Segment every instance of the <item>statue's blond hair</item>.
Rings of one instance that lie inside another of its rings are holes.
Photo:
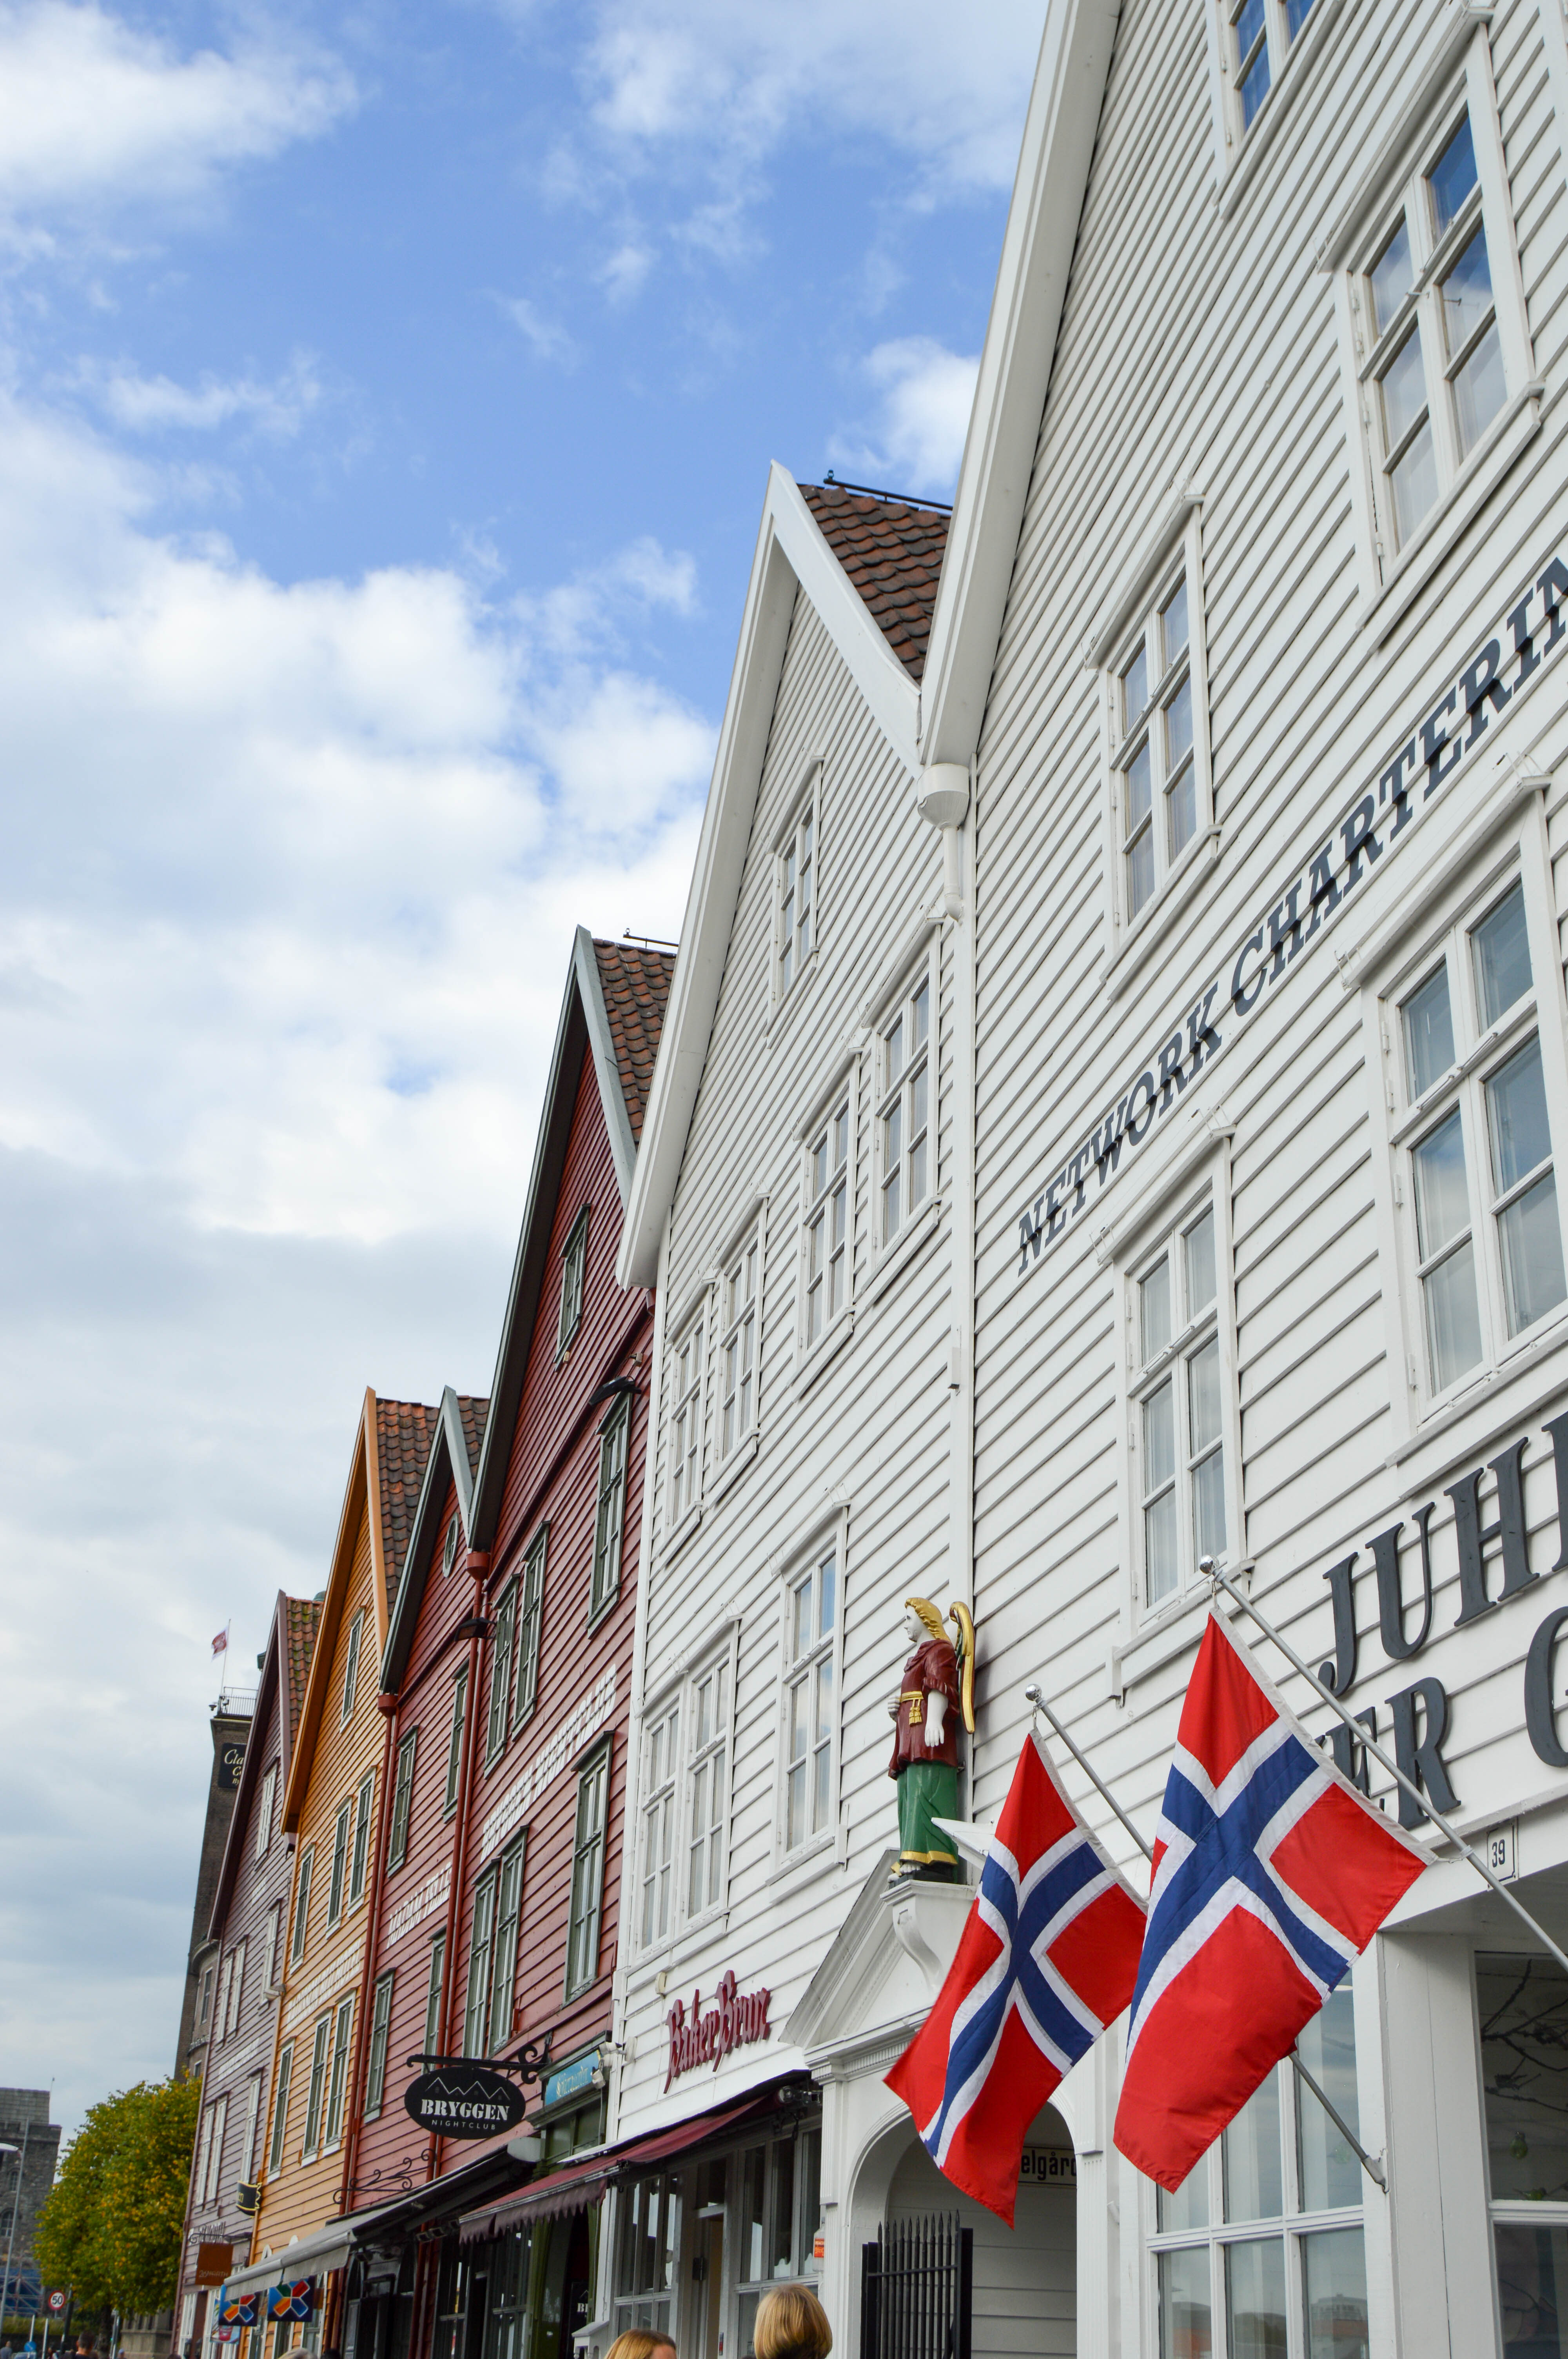
[[[933,1639],[945,1641],[946,1635],[938,1608],[928,1600],[918,1596],[910,1596],[904,1600],[905,1606],[914,1612]]]

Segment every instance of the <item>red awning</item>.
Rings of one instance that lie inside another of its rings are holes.
[[[700,2114],[667,2129],[581,2158],[529,2183],[525,2187],[462,2215],[459,2223],[460,2242],[478,2242],[532,2219],[557,2216],[587,2208],[611,2180],[687,2151],[742,2122],[777,2111],[777,2091],[771,2086],[766,2093],[730,2106]]]

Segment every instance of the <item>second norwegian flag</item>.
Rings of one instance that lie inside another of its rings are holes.
[[[908,2104],[921,2141],[948,2180],[1011,2223],[1027,2127],[1072,2066],[1131,1998],[1144,1925],[1141,1904],[1090,1836],[1055,1782],[1042,1747],[1032,1735],[1025,1740],[952,1964],[928,2019],[885,2081]]]
[[[1389,1822],[1322,1755],[1217,1615],[1211,1614],[1185,1696],[1156,1840],[1149,1914],[1128,2030],[1115,2145],[1139,2169],[1172,2192],[1281,2060],[1427,1863],[1420,1845]]]

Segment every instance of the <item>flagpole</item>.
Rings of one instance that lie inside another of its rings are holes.
[[[1044,1699],[1038,1686],[1032,1683],[1023,1690],[1027,1701],[1044,1717],[1145,1857],[1152,1863],[1152,1849],[1139,1832]],[[1297,2075],[1310,2090],[1374,2182],[1387,2193],[1387,2177],[1381,2163],[1370,2156],[1292,2046],[1288,2054]]]
[[[1385,1770],[1534,1934],[1567,1972],[1568,1956],[1442,1812],[1357,1720],[1235,1583],[1209,1557],[1199,1560],[1199,1569],[1213,1584],[1224,1589],[1351,1731],[1353,1735]]]

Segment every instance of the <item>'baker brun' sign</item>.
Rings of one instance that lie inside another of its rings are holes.
[[[694,1991],[689,2017],[683,2000],[677,2000],[668,2014],[669,2056],[665,2090],[680,2073],[708,2061],[716,2071],[721,2060],[738,2047],[770,2038],[771,1991],[765,1987],[746,1995],[738,1993],[735,1973],[727,1971],[720,1979],[716,2001],[706,2015],[701,2012],[700,1991]]]
[[[1568,638],[1561,604],[1568,595],[1568,560],[1552,555],[1470,661],[1453,675],[1442,696],[1414,722],[1391,759],[1287,883],[1217,975],[1165,1027],[1135,1073],[1109,1098],[1100,1119],[1018,1217],[1019,1275],[1024,1275],[1098,1197],[1228,1041],[1380,859],[1395,850],[1417,814],[1470,758],[1491,724]]]

